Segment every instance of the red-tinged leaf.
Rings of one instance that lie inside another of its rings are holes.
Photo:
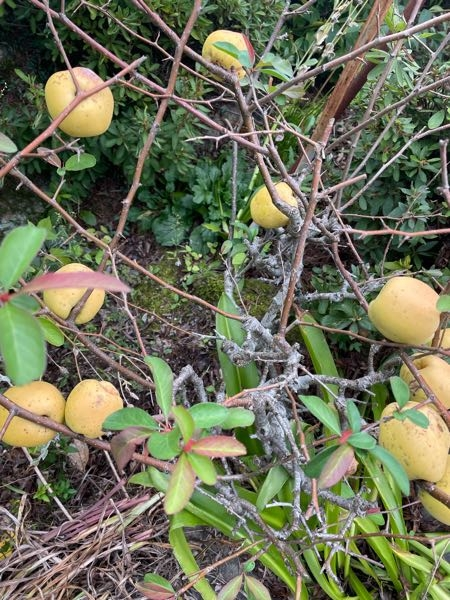
[[[210,458],[222,457],[241,456],[246,454],[246,449],[244,445],[233,437],[217,435],[219,436],[209,436],[201,439],[192,444],[190,448],[191,451],[197,454],[212,457]]]
[[[341,444],[331,455],[326,462],[318,480],[318,485],[319,489],[329,488],[341,480],[346,475],[353,465],[355,460],[353,448],[348,444]]]
[[[217,473],[214,465],[212,461],[209,457],[196,454],[191,452],[186,454],[189,461],[197,476],[201,481],[207,485],[214,485],[217,480]]]
[[[231,579],[223,588],[222,588],[217,597],[217,600],[235,600],[239,593],[242,585],[243,579],[243,573]]]
[[[170,478],[164,501],[164,506],[165,512],[169,515],[175,514],[179,512],[185,507],[192,495],[195,485],[195,473],[185,454],[181,454],[173,471]]]
[[[144,576],[144,581],[135,584],[136,589],[142,593],[146,598],[150,598],[152,600],[170,600],[175,597],[175,591],[169,581],[161,576],[154,573],[149,573]]]
[[[27,283],[21,288],[20,293],[26,293],[37,292],[49,289],[65,288],[98,289],[102,289],[115,292],[130,292],[130,287],[115,277],[107,274],[93,271],[89,272],[83,271],[79,272],[64,273],[50,272],[37,277]]]
[[[246,575],[245,578],[245,589],[248,595],[249,595],[256,600],[271,600],[271,596],[269,590],[258,580],[252,576]]]
[[[126,429],[125,429],[111,439],[111,452],[117,464],[119,471],[123,471],[130,460],[138,445],[142,444],[148,435],[148,430],[135,427],[131,427]]]

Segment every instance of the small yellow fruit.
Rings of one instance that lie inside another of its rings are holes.
[[[109,127],[112,119],[114,107],[114,100],[111,90],[107,87],[87,98],[74,108],[68,116],[60,123],[59,128],[64,132],[74,137],[90,137],[99,135],[105,132]],[[49,114],[53,120],[69,105],[76,96],[77,91],[69,70],[55,72],[48,80],[45,86],[45,98]],[[82,67],[75,67],[72,71],[81,91],[87,91],[101,84],[103,80],[90,69]]]
[[[70,393],[66,401],[65,420],[67,426],[75,432],[82,434],[89,438],[97,438],[103,435],[102,427],[103,423],[108,416],[119,409],[123,408],[123,402],[119,393],[113,385],[106,381],[100,381],[92,379],[87,379],[79,382]]]
[[[425,381],[439,401],[448,409],[450,409],[450,364],[441,358],[435,355],[430,355],[413,359],[414,364]],[[421,402],[426,399],[426,395],[417,382],[405,363],[400,370],[400,377],[409,385],[411,392],[411,401]]]
[[[226,42],[231,44],[236,47],[239,51],[247,51],[250,59],[250,63],[253,64],[255,59],[255,52],[248,38],[243,33],[226,30],[218,30],[211,33],[204,42],[202,50],[202,56],[211,62],[218,65],[227,70],[235,72],[240,80],[245,76],[245,71],[241,63],[238,59],[215,47],[214,44],[218,42]]]
[[[80,300],[86,291],[86,289],[80,288],[57,288],[43,291],[43,300],[46,306],[55,314],[61,318],[66,319],[69,317],[71,311]],[[75,320],[75,324],[83,324],[92,320],[102,307],[105,297],[105,291],[101,289],[94,289],[86,301],[82,309],[77,316]],[[80,263],[71,263],[62,267],[55,272],[59,273],[86,272],[92,272],[92,269]]]
[[[436,499],[423,489],[420,489],[419,494],[419,498],[426,510],[436,519],[442,523],[450,526],[450,508]],[[450,495],[450,456],[447,461],[446,471],[443,476],[435,485],[437,489],[449,495]]]
[[[36,381],[20,386],[14,386],[5,391],[4,395],[20,407],[41,416],[46,416],[59,423],[63,423],[65,406],[64,398],[58,389],[52,384],[42,381]],[[31,447],[45,444],[55,437],[56,432],[50,429],[34,423],[23,418],[14,416],[3,435],[2,441],[12,446],[25,447]],[[5,423],[9,413],[4,407],[0,406],[0,430]]]
[[[435,482],[441,479],[445,472],[450,441],[450,435],[446,423],[432,407],[428,405],[418,408],[416,402],[407,402],[405,409],[413,408],[424,414],[428,419],[429,423],[426,429],[415,424],[408,418],[401,420],[393,418],[384,421],[384,417],[391,417],[399,408],[398,404],[394,402],[387,405],[382,413],[379,434],[379,444],[393,455],[403,467],[410,480],[419,479]]]
[[[250,201],[250,210],[253,221],[263,228],[273,228],[284,227],[289,223],[289,218],[285,215],[274,205],[267,187],[263,185],[255,192]],[[292,190],[286,182],[277,182],[275,187],[281,199],[289,205],[293,207],[297,207],[297,199]]]
[[[428,284],[408,276],[397,276],[389,280],[381,290],[376,298],[369,304],[368,315],[371,321],[381,334],[391,341],[414,345],[422,345],[430,340],[439,325],[440,314],[436,307],[439,296]]]

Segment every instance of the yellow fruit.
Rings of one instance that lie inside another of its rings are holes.
[[[381,334],[391,341],[414,345],[422,345],[429,341],[433,336],[439,325],[440,314],[436,307],[439,296],[428,284],[408,276],[397,276],[389,280],[381,290],[376,298],[369,304],[368,315],[371,321]]]
[[[423,489],[420,489],[419,494],[419,498],[426,510],[436,519],[442,523],[450,526],[450,508],[436,499]],[[446,470],[442,478],[434,485],[437,489],[449,495],[450,495],[450,456],[447,460]]]
[[[82,434],[89,438],[96,438],[103,435],[102,427],[103,423],[108,416],[119,409],[123,408],[123,402],[119,393],[113,385],[106,381],[100,381],[92,379],[87,379],[79,382],[70,393],[66,401],[65,420],[67,426],[75,432]]]
[[[284,227],[289,223],[289,218],[285,215],[274,205],[267,187],[263,185],[255,192],[250,201],[250,210],[253,221],[263,228],[273,228]],[[295,207],[297,206],[297,199],[288,184],[284,182],[277,182],[275,187],[281,199],[289,205]]]
[[[71,311],[80,300],[86,291],[85,288],[61,288],[57,289],[48,289],[43,292],[43,300],[46,306],[56,315],[64,319],[69,317]],[[75,320],[75,323],[80,324],[86,323],[93,319],[103,305],[105,297],[105,292],[101,289],[94,289],[90,295]],[[92,269],[80,263],[71,263],[62,267],[55,272],[60,273],[83,272],[92,272]]]
[[[105,132],[109,127],[113,116],[114,100],[111,90],[107,87],[87,98],[74,108],[66,118],[60,123],[59,128],[64,132],[74,137],[90,137],[99,135]],[[67,70],[54,73],[48,80],[45,86],[45,98],[49,114],[53,120],[72,102],[76,95],[76,88],[70,72]],[[80,67],[74,67],[73,72],[80,90],[87,91],[100,85],[103,81],[98,75],[88,68]]]
[[[430,355],[413,359],[413,362],[418,371],[439,401],[448,409],[450,409],[450,364],[438,356],[434,355]],[[421,402],[426,399],[426,394],[421,388],[408,367],[404,363],[400,370],[400,377],[409,385],[411,392],[411,400]]]
[[[450,435],[446,423],[432,407],[428,405],[418,408],[416,402],[407,402],[405,409],[413,408],[426,415],[429,421],[428,427],[424,428],[415,424],[408,418],[400,420],[394,418],[382,420],[386,417],[390,417],[399,408],[396,402],[387,405],[382,413],[379,434],[379,444],[393,455],[403,467],[410,480],[419,479],[435,482],[441,479],[446,468],[450,439]]]
[[[65,406],[64,398],[58,389],[52,384],[42,381],[35,381],[22,386],[14,386],[5,391],[4,395],[20,407],[40,416],[46,416],[59,423],[63,423]],[[3,435],[2,441],[12,446],[27,447],[37,446],[45,444],[55,437],[56,432],[50,429],[34,423],[23,418],[14,416]],[[8,411],[0,405],[0,430],[8,418]]]
[[[255,52],[248,38],[243,33],[226,30],[218,30],[211,33],[204,42],[202,50],[202,56],[211,62],[218,65],[227,70],[234,71],[240,80],[245,76],[245,71],[241,63],[238,59],[215,47],[214,44],[218,42],[226,42],[231,44],[236,47],[239,51],[247,51],[252,65],[255,58]]]

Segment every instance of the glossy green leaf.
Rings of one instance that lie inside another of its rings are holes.
[[[372,436],[364,432],[360,432],[350,435],[347,442],[355,448],[366,449],[368,450],[375,447],[377,442]]]
[[[193,418],[197,428],[205,429],[221,425],[226,419],[230,409],[217,403],[206,402],[204,403],[200,403],[193,406],[188,409],[190,414]]]
[[[150,437],[147,443],[147,447],[151,455],[155,458],[162,460],[170,460],[179,455],[181,451],[180,440],[180,432],[178,428],[165,432],[154,432]]]
[[[44,336],[42,329],[35,318],[29,313],[11,304],[7,303],[0,308],[0,352],[3,357],[6,374],[15,385],[22,385],[41,378],[45,370],[46,364],[46,350]]]
[[[169,528],[169,541],[175,557],[184,573],[187,577],[189,581],[196,581],[193,586],[199,593],[203,600],[216,600],[217,596],[206,578],[197,576],[201,570],[193,554],[190,546],[185,536],[183,528],[178,527],[174,528]]]
[[[428,120],[428,125],[429,129],[434,129],[438,127],[443,124],[446,116],[446,112],[445,109],[443,109],[433,114]]]
[[[429,420],[426,414],[414,408],[410,408],[405,410],[399,411],[395,411],[392,416],[398,420],[403,421],[407,419],[414,423],[416,425],[425,429],[429,426]]]
[[[350,428],[355,434],[361,430],[361,416],[359,411],[354,401],[348,399],[346,403],[346,412]]]
[[[96,164],[96,160],[95,156],[87,153],[74,154],[65,162],[64,166],[64,170],[74,172],[79,171],[94,167]]]
[[[4,238],[0,246],[0,287],[7,291],[15,285],[28,268],[40,249],[47,235],[47,230],[30,224],[14,228]]]
[[[423,556],[418,555],[411,552],[405,551],[393,545],[392,549],[394,554],[403,562],[414,569],[428,573],[431,573],[434,568],[434,562],[427,559]]]
[[[378,445],[368,451],[389,470],[401,491],[405,496],[409,495],[410,489],[410,484],[406,472],[396,458],[384,448]]]
[[[393,395],[400,408],[406,405],[410,398],[410,389],[408,385],[401,377],[397,376],[393,376],[389,379]]]
[[[115,412],[107,417],[103,425],[104,428],[108,430],[121,430],[130,427],[139,427],[148,429],[150,433],[159,429],[158,423],[143,409],[136,407],[125,407]]]
[[[160,358],[156,356],[147,356],[143,359],[149,367],[152,373],[155,386],[156,401],[162,412],[165,417],[168,417],[172,409],[173,391],[173,373],[168,364]]]
[[[261,512],[266,506],[279,492],[289,477],[289,474],[284,467],[280,465],[276,465],[269,470],[259,491],[256,503],[256,508]]]
[[[172,413],[180,431],[185,444],[191,439],[195,430],[195,424],[193,418],[187,409],[180,405],[172,407]]]
[[[245,575],[244,580],[244,587],[249,597],[255,600],[271,600],[271,596],[269,591],[259,580],[254,577],[249,575]]]
[[[209,457],[190,452],[185,454],[189,461],[197,476],[201,481],[207,485],[214,485],[217,480],[217,474],[216,470],[212,461]]]
[[[213,46],[225,53],[237,59],[243,67],[251,68],[253,62],[250,56],[250,53],[246,50],[241,50],[232,44],[228,42],[214,42]]]
[[[185,454],[181,454],[170,477],[164,501],[164,509],[167,515],[172,515],[181,511],[187,504],[194,490],[195,484],[195,473],[188,460]]]
[[[228,581],[226,585],[222,588],[217,596],[217,600],[235,600],[237,597],[241,589],[243,581],[243,574],[241,574]]]
[[[314,456],[307,464],[302,466],[304,472],[308,477],[316,479],[319,477],[329,457],[335,452],[338,447],[337,445],[326,447],[326,448]]]
[[[227,430],[234,429],[240,427],[247,427],[252,426],[255,420],[255,414],[250,410],[240,407],[233,407],[228,409],[228,413],[226,418],[220,425],[222,429]]]
[[[37,317],[37,321],[41,328],[43,332],[45,340],[51,345],[56,347],[60,347],[64,344],[65,340],[64,334],[54,321],[46,317]]]
[[[312,415],[313,415],[334,434],[341,435],[341,429],[337,413],[324,401],[320,398],[316,396],[310,396],[300,395],[299,397],[301,401],[306,407]]]

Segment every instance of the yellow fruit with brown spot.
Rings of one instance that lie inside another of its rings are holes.
[[[70,393],[66,400],[65,421],[67,426],[75,432],[82,434],[89,438],[97,438],[103,435],[102,427],[103,423],[108,416],[119,409],[123,408],[123,402],[117,390],[110,382],[92,379],[87,379],[79,382]]]
[[[86,288],[57,288],[43,291],[43,300],[46,306],[55,314],[61,318],[66,319],[69,317],[71,311],[80,300],[86,291]],[[106,292],[102,289],[94,289],[86,301],[82,309],[77,316],[75,320],[75,324],[83,324],[92,320],[100,310],[104,302]],[[60,273],[83,272],[94,272],[88,267],[79,263],[70,263],[62,267],[55,272]]]
[[[415,409],[424,414],[428,419],[429,423],[426,428],[419,426],[409,419],[399,420],[395,418],[384,419],[391,416],[400,408],[396,402],[388,404],[382,412],[379,433],[379,444],[393,455],[403,467],[410,480],[421,479],[433,482],[440,480],[445,472],[450,441],[450,435],[446,423],[432,407],[427,405],[417,409],[417,403],[411,401],[406,404],[405,409]]]
[[[389,340],[399,343],[414,345],[420,345],[425,344],[432,339],[434,333],[439,326],[440,314],[436,307],[439,296],[429,285],[417,279],[407,276],[397,276],[389,280],[381,290],[376,298],[370,302],[368,312],[369,318],[378,331]]]
[[[3,393],[6,397],[20,407],[40,416],[45,416],[59,423],[63,423],[65,407],[65,400],[60,391],[52,384],[42,381],[35,381],[24,385],[11,387]],[[45,444],[54,438],[57,434],[53,430],[20,417],[14,416],[3,435],[2,441],[12,446],[23,447],[33,447]],[[0,430],[8,418],[8,410],[0,405]]]
[[[446,525],[450,526],[450,508],[432,496],[421,488],[418,495],[422,504],[429,513],[437,520]],[[435,485],[436,489],[443,492],[448,495],[450,495],[450,456],[447,460],[446,470],[443,476]]]
[[[413,362],[419,373],[439,401],[448,409],[450,409],[450,364],[436,355],[429,355],[413,359]],[[421,402],[426,399],[426,395],[422,388],[421,388],[406,364],[403,364],[400,370],[400,377],[409,385],[411,392],[411,400],[417,402]]]
[[[59,128],[64,132],[73,137],[90,137],[102,134],[110,127],[114,108],[114,99],[110,88],[106,87],[85,99],[73,109],[65,119],[59,124]],[[69,70],[55,72],[47,81],[45,87],[45,99],[48,111],[52,119],[56,118],[72,101],[76,96],[77,90],[71,74]],[[104,82],[96,73],[86,67],[74,67],[72,71],[81,91],[89,91]]]
[[[216,30],[207,37],[202,48],[202,56],[207,60],[229,71],[235,72],[238,78],[242,79],[246,73],[240,61],[219,48],[214,45],[219,42],[225,42],[231,44],[241,52],[247,52],[249,59],[249,63],[253,65],[255,58],[255,52],[248,38],[243,33],[227,30]]]
[[[280,211],[274,204],[271,196],[266,186],[264,184],[255,192],[250,201],[250,210],[253,221],[263,228],[273,228],[284,227],[289,223],[289,218]],[[286,182],[277,182],[275,187],[281,200],[293,207],[298,207],[297,199],[292,190]]]

